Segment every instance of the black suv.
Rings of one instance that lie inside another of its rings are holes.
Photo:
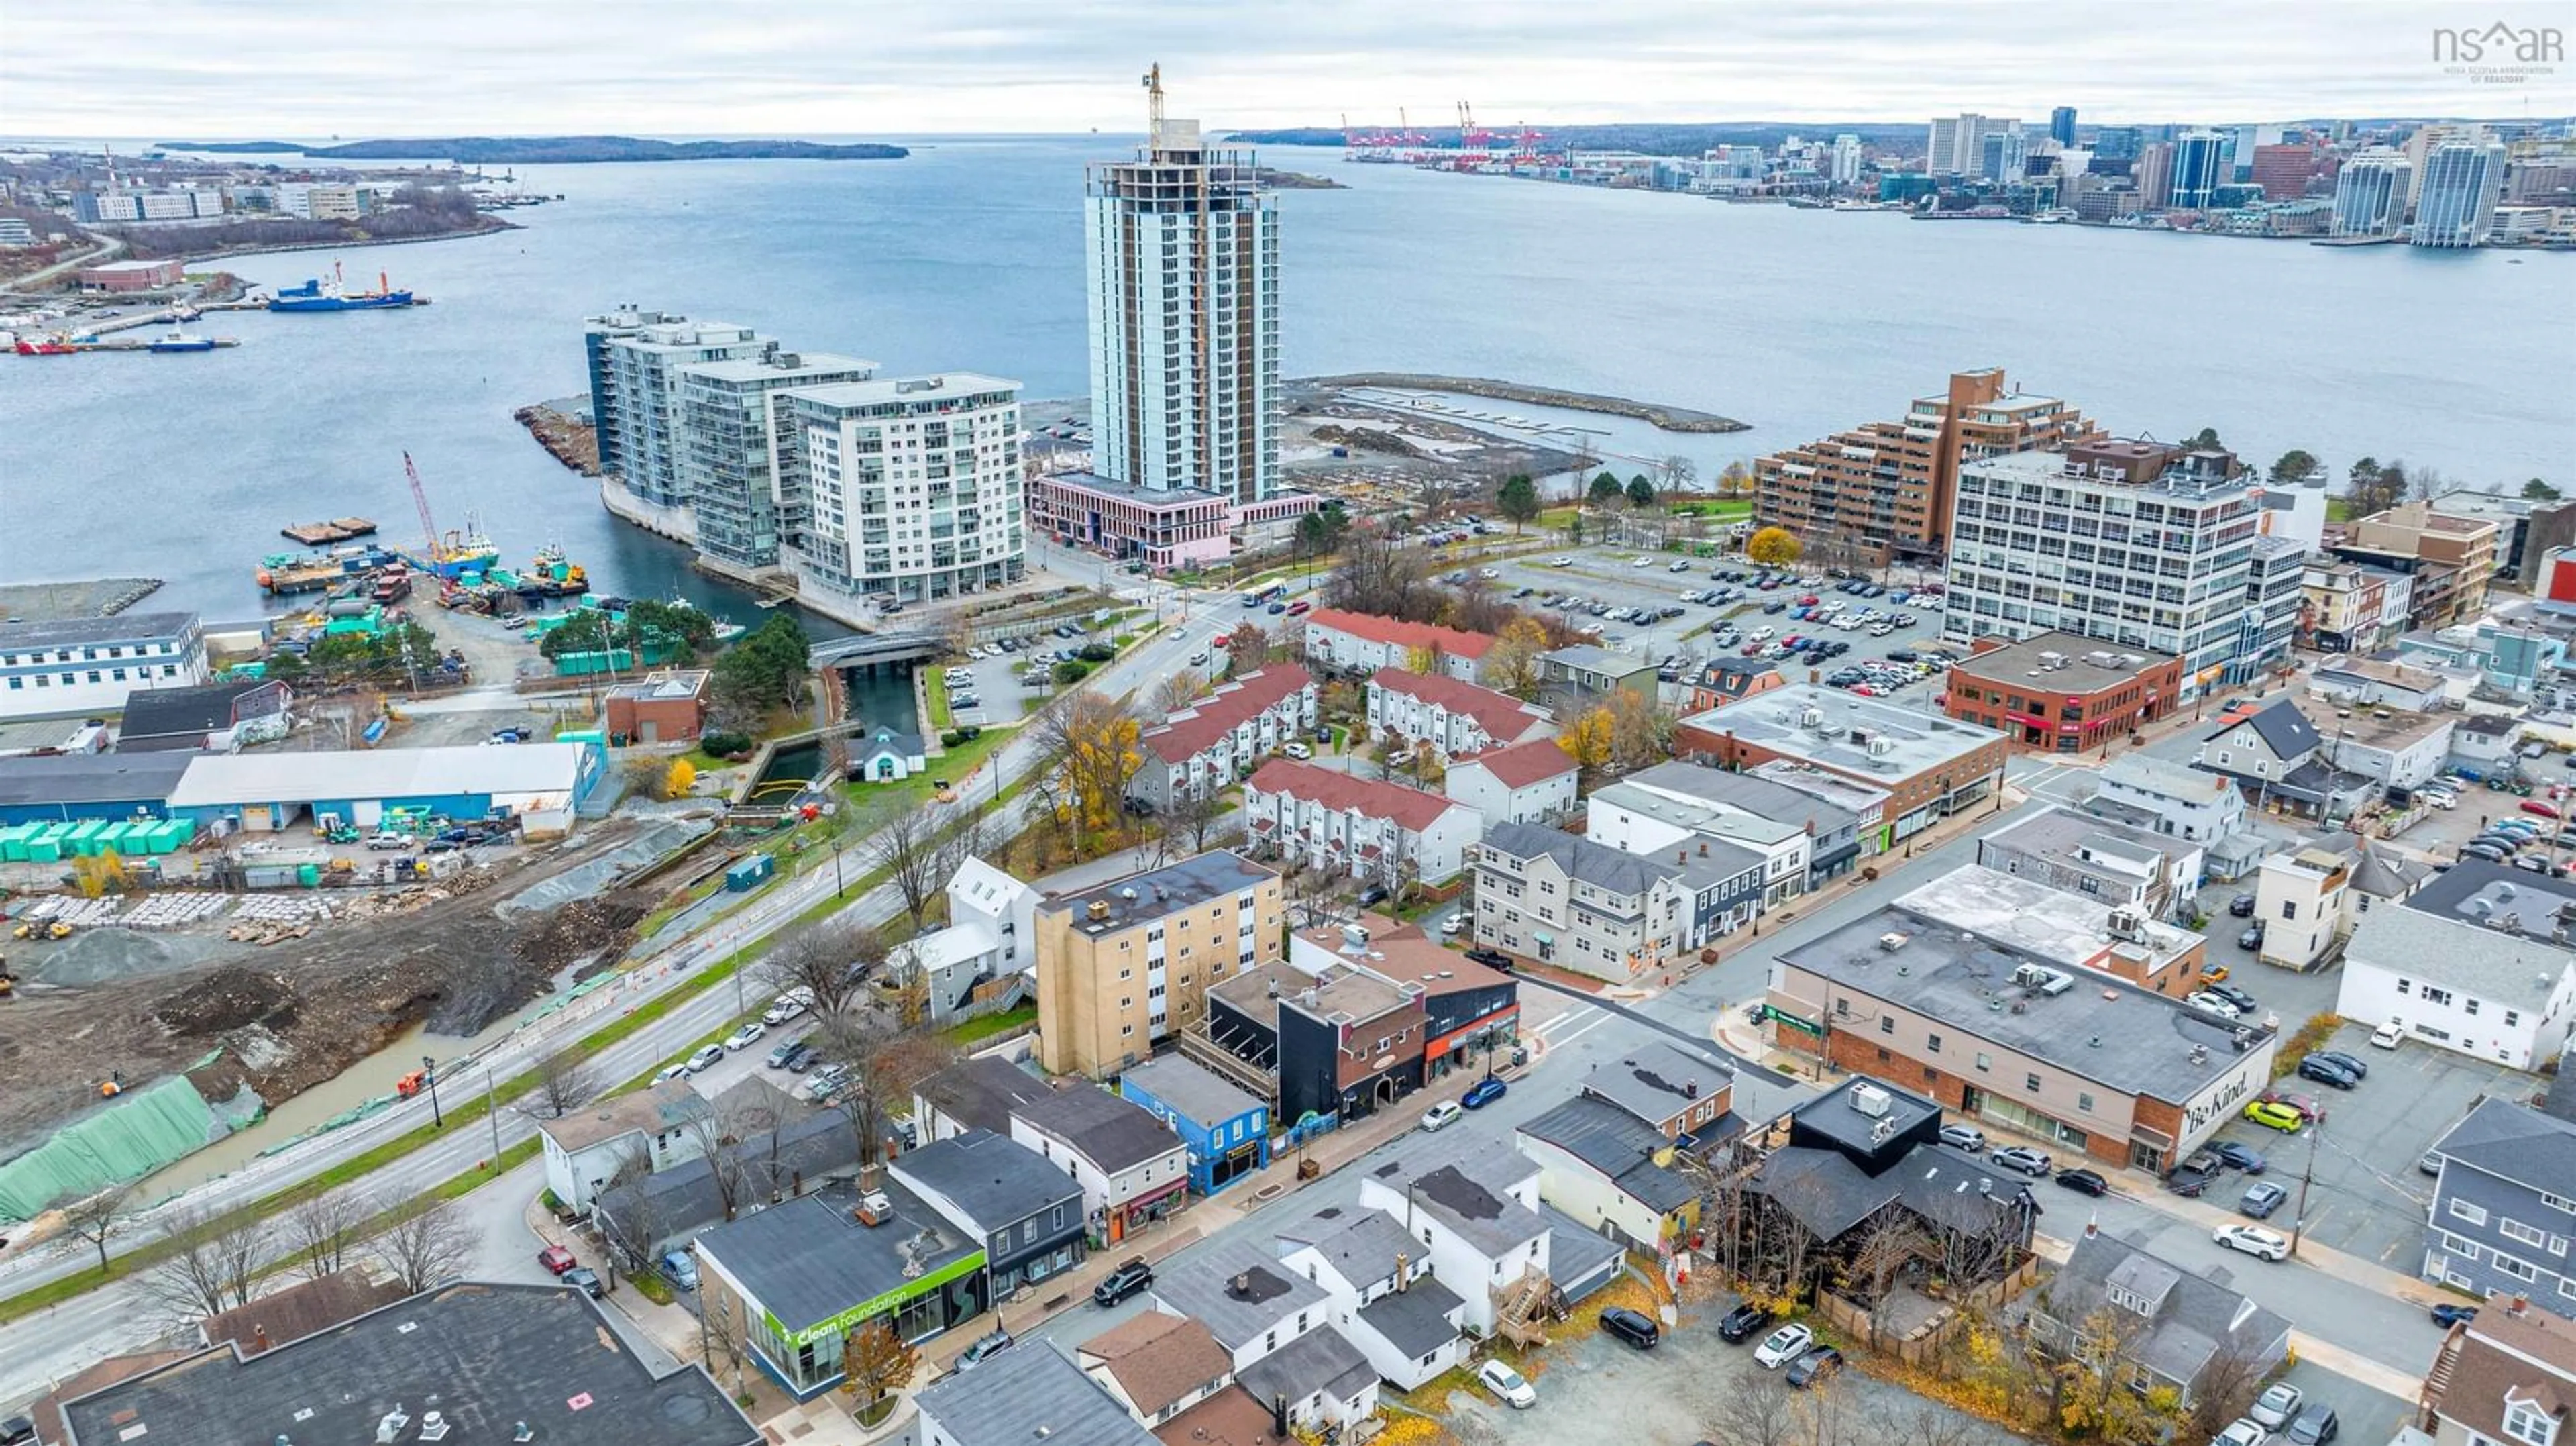
[[[1514,966],[1513,957],[1500,951],[1485,948],[1474,948],[1466,951],[1466,958],[1499,970],[1510,971]]]
[[[1093,1297],[1096,1304],[1106,1307],[1115,1305],[1151,1286],[1154,1278],[1151,1268],[1142,1258],[1130,1258],[1116,1267],[1094,1287]]]
[[[1721,1338],[1731,1344],[1741,1344],[1769,1323],[1772,1318],[1769,1312],[1757,1304],[1746,1302],[1733,1309],[1721,1321],[1718,1328]]]

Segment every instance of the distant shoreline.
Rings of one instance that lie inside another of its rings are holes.
[[[184,253],[180,259],[186,264],[251,256],[427,243],[484,236],[525,228],[516,223],[486,215],[490,223],[462,230],[414,236],[376,237],[258,245],[240,248]]]
[[[1298,384],[1337,388],[1371,387],[1456,393],[1512,402],[1627,417],[1646,421],[1662,430],[1677,433],[1728,433],[1750,430],[1750,424],[1721,415],[1614,396],[1543,387],[1494,379],[1401,373],[1368,372],[1294,379]]]
[[[593,164],[724,159],[794,159],[839,160],[902,159],[910,153],[904,146],[877,143],[820,143],[792,140],[670,142],[623,136],[578,136],[570,137],[459,137],[375,140],[312,146],[276,141],[226,142],[156,142],[157,150],[216,155],[297,155],[315,160],[360,161],[444,159],[456,165]]]

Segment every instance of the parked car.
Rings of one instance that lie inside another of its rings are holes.
[[[1466,950],[1466,957],[1473,961],[1501,970],[1508,970],[1513,967],[1514,961],[1511,956],[1500,951],[1482,947]]]
[[[2240,987],[2219,981],[2206,981],[2203,991],[2225,1000],[2235,1007],[2240,1015],[2250,1015],[2259,1007],[2253,994]]]
[[[2404,1030],[2396,1021],[2379,1025],[2369,1037],[2369,1044],[2374,1047],[2393,1050],[2398,1048],[2404,1037]]]
[[[1441,1101],[1425,1109],[1419,1127],[1426,1132],[1438,1131],[1456,1122],[1464,1114],[1461,1106],[1456,1101]]]
[[[2265,1446],[2270,1434],[2262,1427],[2248,1418],[2240,1418],[2223,1429],[2211,1442],[2211,1446]]]
[[[1939,1143],[1968,1151],[1974,1154],[1982,1154],[1986,1147],[1986,1138],[1980,1130],[1972,1126],[1954,1123],[1945,1123],[1939,1128]]]
[[[2248,1411],[2248,1418],[2267,1429],[2285,1426],[2303,1402],[2304,1394],[2300,1387],[2284,1381],[2274,1383],[2265,1389]]]
[[[2302,1408],[2279,1438],[2289,1446],[2327,1446],[2339,1435],[2339,1421],[2334,1411],[2324,1404],[2312,1402]]]
[[[739,1051],[748,1047],[766,1034],[766,1027],[757,1020],[744,1023],[723,1041],[723,1049],[729,1052]]]
[[[2290,1248],[2287,1238],[2267,1228],[2247,1224],[2229,1223],[2215,1227],[2212,1239],[2220,1246],[2274,1262],[2285,1259]]]
[[[795,1063],[812,1052],[811,1046],[802,1041],[789,1041],[779,1045],[772,1050],[765,1061],[768,1068],[793,1070]]]
[[[2560,811],[2551,804],[2537,800],[2525,799],[2518,806],[2522,812],[2556,821],[2561,817]]]
[[[812,990],[800,987],[780,994],[762,1016],[763,1023],[770,1025],[781,1025],[807,1012],[812,1002]]]
[[[578,1266],[578,1261],[572,1251],[565,1247],[557,1245],[550,1245],[541,1249],[537,1255],[538,1262],[552,1274],[559,1277]]]
[[[1660,1327],[1655,1320],[1638,1312],[1620,1307],[1608,1307],[1600,1312],[1598,1319],[1601,1328],[1639,1350],[1653,1349],[1660,1341]]]
[[[2335,1062],[2317,1054],[2301,1057],[2295,1070],[2296,1076],[2345,1090],[2355,1089],[2360,1078]]]
[[[2249,918],[2253,915],[2257,902],[2256,897],[2250,893],[2239,893],[2231,901],[2227,910],[2232,917]]]
[[[724,1058],[725,1052],[721,1045],[707,1045],[692,1054],[686,1063],[685,1072],[691,1074],[699,1073],[711,1068]]]
[[[1766,1369],[1780,1368],[1804,1353],[1813,1344],[1814,1334],[1811,1328],[1801,1323],[1791,1323],[1778,1328],[1758,1346],[1753,1357],[1756,1363]]]
[[[563,1273],[561,1277],[564,1283],[580,1288],[593,1299],[604,1297],[605,1287],[597,1272],[590,1268],[578,1266]]]
[[[1721,1319],[1718,1328],[1721,1339],[1731,1344],[1741,1344],[1772,1320],[1770,1312],[1760,1305],[1748,1301],[1737,1306]]]
[[[2288,1192],[2280,1185],[2266,1181],[2260,1181],[2248,1187],[2241,1196],[2238,1207],[2240,1213],[2257,1220],[2268,1219],[2287,1200]]]
[[[1358,896],[1357,903],[1364,908],[1385,902],[1388,897],[1388,892],[1383,886],[1371,885]]]
[[[2276,1087],[2265,1090],[2257,1101],[2282,1105],[2296,1112],[2306,1121],[2322,1120],[2327,1112],[2318,1096],[2299,1091]]]
[[[2075,1167],[2058,1172],[2055,1178],[2059,1185],[2089,1196],[2099,1197],[2107,1194],[2109,1189],[2107,1179],[2097,1172],[2087,1168]]]
[[[2232,1022],[2239,1018],[2242,1012],[2231,998],[2204,988],[2187,996],[2184,1001],[2188,1006]]]
[[[2046,1178],[2054,1172],[2053,1161],[2048,1155],[2032,1148],[2020,1146],[2006,1146],[1993,1151],[1989,1158],[1996,1165],[2037,1178]]]
[[[2260,1175],[2266,1172],[2268,1163],[2265,1157],[2245,1145],[2232,1141],[2212,1141],[2205,1148],[2228,1166],[2250,1175]]]
[[[1489,1077],[1476,1083],[1461,1097],[1460,1104],[1467,1109],[1479,1109],[1503,1097],[1507,1091],[1507,1084],[1502,1079]]]
[[[961,1372],[970,1369],[1013,1345],[1013,1337],[1005,1330],[997,1328],[972,1343],[961,1353],[954,1368]]]
[[[2295,1133],[2304,1128],[2307,1119],[2296,1110],[2279,1103],[2259,1100],[2246,1105],[2243,1116],[2257,1124],[2286,1133]]]
[[[698,1288],[699,1278],[693,1255],[686,1251],[676,1250],[664,1254],[661,1261],[661,1271],[674,1285],[683,1290],[693,1291]]]
[[[1804,1353],[1787,1369],[1786,1383],[1793,1388],[1804,1389],[1839,1368],[1843,1362],[1842,1352],[1831,1346],[1814,1346]]]
[[[2446,1329],[2458,1323],[2474,1320],[2478,1313],[2478,1307],[2448,1302],[2432,1305],[2430,1312],[2433,1322]]]
[[[1504,1362],[1489,1360],[1479,1367],[1476,1379],[1512,1409],[1525,1409],[1536,1405],[1537,1395],[1530,1383]]]
[[[2313,1053],[2310,1057],[2330,1062],[2361,1079],[2367,1079],[2369,1072],[2369,1067],[2366,1061],[2341,1050],[2321,1050]]]
[[[1286,757],[1296,760],[1304,761],[1312,758],[1312,748],[1306,744],[1292,741],[1284,745],[1281,751]]]
[[[2258,950],[2264,942],[2264,929],[2261,922],[2257,922],[2239,933],[2236,942],[2238,948],[2250,951]]]
[[[1119,1264],[1096,1284],[1093,1293],[1094,1302],[1103,1307],[1114,1306],[1151,1286],[1155,1277],[1150,1266],[1142,1257],[1133,1257]]]

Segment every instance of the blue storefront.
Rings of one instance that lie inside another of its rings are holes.
[[[1190,1059],[1170,1055],[1149,1060],[1126,1071],[1120,1081],[1120,1094],[1164,1120],[1184,1142],[1193,1192],[1207,1196],[1266,1166],[1270,1160],[1270,1110],[1260,1100]]]

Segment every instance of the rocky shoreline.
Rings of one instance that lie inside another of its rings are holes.
[[[583,477],[600,476],[597,433],[594,426],[566,408],[565,400],[524,406],[513,411],[513,419],[525,427],[543,448],[560,463]],[[579,399],[566,399],[577,405]]]

